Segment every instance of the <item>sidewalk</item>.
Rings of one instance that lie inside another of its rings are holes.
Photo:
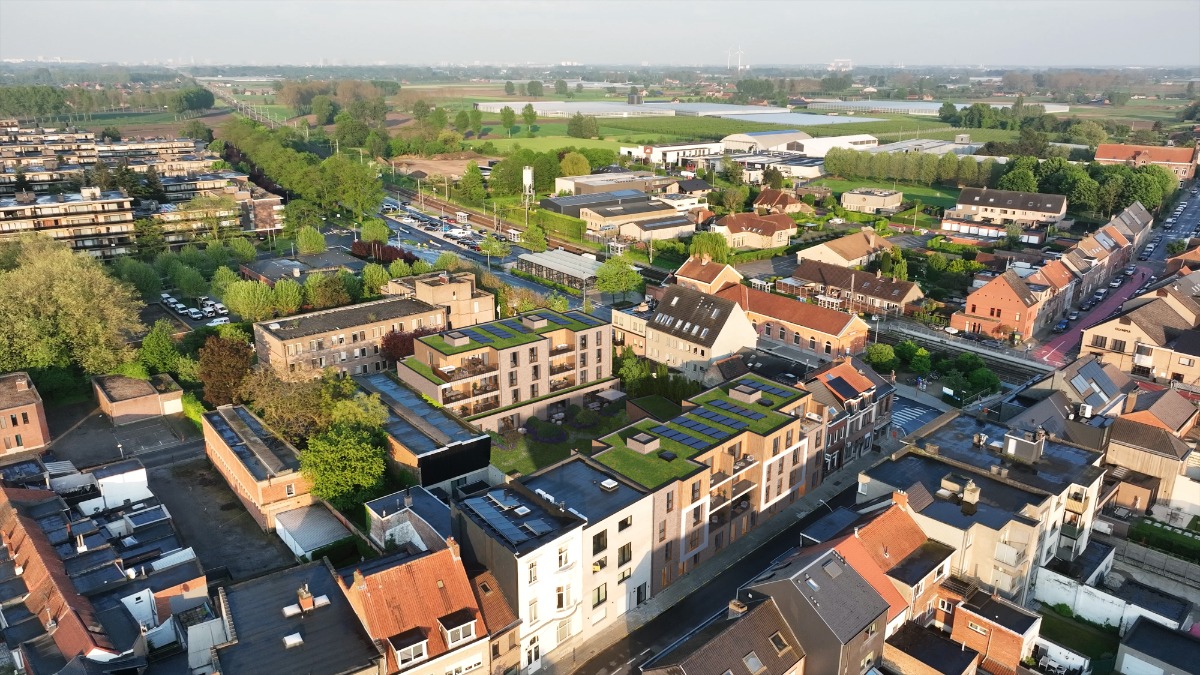
[[[893,385],[897,395],[909,400],[922,404],[943,412],[946,412],[953,409],[953,406],[943,401],[937,396],[926,391],[921,391],[914,386],[897,382]],[[931,388],[935,388],[937,392],[941,392],[940,382],[934,381],[927,386]]]
[[[800,518],[817,509],[825,508],[821,502],[832,498],[843,490],[856,483],[858,474],[889,458],[887,454],[868,453],[843,467],[841,471],[790,506],[722,550],[692,572],[680,578],[654,597],[623,615],[623,621],[616,622],[584,641],[576,637],[561,645],[543,659],[541,672],[547,675],[567,675],[702,587],[740,560],[747,556],[794,524]],[[696,617],[697,623],[705,617]]]

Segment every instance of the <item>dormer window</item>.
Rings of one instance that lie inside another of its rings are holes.
[[[438,622],[447,645],[451,648],[475,638],[475,618],[470,610],[463,609],[446,616],[439,618]]]
[[[410,664],[425,660],[428,656],[427,645],[427,638],[422,630],[418,628],[414,628],[389,638],[389,642],[395,651],[399,665],[403,667]]]

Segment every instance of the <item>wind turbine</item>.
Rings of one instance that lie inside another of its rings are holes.
[[[742,49],[739,44],[736,53],[738,57],[738,72],[741,72],[742,68],[742,59],[743,53]]]

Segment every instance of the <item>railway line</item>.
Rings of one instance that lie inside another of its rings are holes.
[[[981,358],[987,366],[1006,384],[1017,385],[1025,383],[1034,377],[1046,375],[1051,370],[1051,366],[1040,367],[1030,362],[1030,365],[1021,365],[1007,359],[996,358],[984,350],[972,348],[974,344],[966,341],[961,342],[924,340],[919,336],[885,330],[879,331],[878,342],[894,345],[910,339],[932,351],[940,351],[954,354],[971,353]]]

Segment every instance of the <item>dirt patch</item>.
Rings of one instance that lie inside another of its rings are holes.
[[[124,139],[139,138],[171,138],[178,137],[180,129],[192,120],[185,120],[157,123],[137,123],[123,124],[119,122],[109,121],[102,123],[90,123],[81,126],[97,133],[106,126],[117,126]],[[197,118],[207,126],[215,130],[228,120],[233,118],[233,113],[228,110],[219,110]]]
[[[419,170],[431,176],[448,175],[458,179],[465,173],[468,163],[473,161],[479,166],[486,166],[486,162],[490,159],[500,159],[485,156],[472,152],[464,152],[427,158],[416,156],[399,156],[391,159],[397,171],[407,173]]]

